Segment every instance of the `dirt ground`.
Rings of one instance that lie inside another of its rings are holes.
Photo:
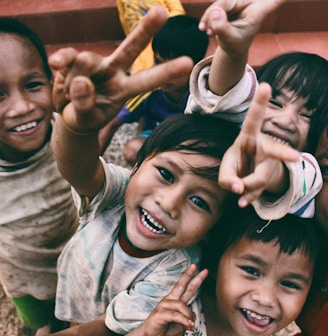
[[[26,327],[21,323],[16,314],[15,309],[13,305],[10,300],[6,297],[3,290],[0,285],[0,336],[33,336],[34,332],[30,329]]]

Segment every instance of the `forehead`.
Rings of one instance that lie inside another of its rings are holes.
[[[12,60],[13,61],[18,62],[17,67],[21,64],[25,64],[25,65],[29,66],[37,64],[42,64],[41,57],[37,50],[30,40],[25,37],[16,34],[0,32],[0,57],[2,60],[7,59],[7,62]]]
[[[309,257],[303,254],[300,250],[296,250],[293,254],[289,254],[280,252],[279,245],[275,241],[267,242],[257,241],[242,237],[236,244],[229,248],[228,252],[232,257],[243,260],[252,262],[257,265],[261,266],[268,269],[271,268],[275,269],[279,273],[295,271],[300,271],[310,274],[313,266],[313,264]]]

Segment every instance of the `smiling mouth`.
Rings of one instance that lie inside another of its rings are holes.
[[[267,316],[258,314],[254,312],[247,309],[241,309],[241,312],[246,319],[251,323],[259,327],[265,327],[267,326],[274,321],[273,319]]]
[[[142,224],[149,230],[152,232],[160,234],[164,234],[169,232],[161,225],[145,210],[141,208],[140,209],[139,211],[140,215]]]
[[[272,139],[276,142],[282,144],[289,145],[287,146],[293,147],[291,143],[285,140],[273,135],[269,133],[264,133],[266,134]]]
[[[36,121],[34,121],[24,124],[18,126],[13,128],[10,130],[11,132],[20,133],[30,130],[36,127],[40,122],[40,120]]]

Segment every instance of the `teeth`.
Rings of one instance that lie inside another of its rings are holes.
[[[26,124],[18,126],[13,129],[14,131],[19,132],[25,131],[29,129],[33,128],[37,126],[37,122],[35,121],[31,122],[30,122]]]
[[[143,224],[151,231],[155,233],[166,233],[167,231],[164,227],[155,221],[146,210],[142,209],[141,212],[141,219]]]
[[[249,310],[243,309],[244,312],[251,317],[259,320],[270,320],[270,317],[264,316],[257,314],[256,313]]]
[[[277,137],[270,134],[268,134],[273,140],[279,143],[284,144],[291,146],[290,143],[282,139]]]

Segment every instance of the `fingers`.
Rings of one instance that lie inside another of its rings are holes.
[[[155,88],[160,86],[164,83],[168,82],[173,79],[186,76],[189,76],[193,66],[193,63],[191,59],[187,57],[179,57],[179,58],[166,62],[146,70],[144,70],[126,79],[125,86],[125,93],[126,97],[134,96],[142,92],[153,90]]]
[[[75,59],[78,53],[74,48],[63,48],[61,49],[60,49],[54,53],[49,57],[49,64],[54,70],[58,70],[71,65]]]
[[[167,11],[163,8],[159,6],[155,6],[148,11],[146,16],[143,19],[137,26],[125,39],[112,54],[104,59],[101,66],[103,70],[114,68],[119,68],[128,71],[130,67],[135,59],[139,54],[147,45],[158,30],[164,25],[167,20],[168,16]]]
[[[93,84],[88,77],[78,76],[72,79],[70,87],[70,97],[72,102],[75,109],[82,113],[87,111],[91,111],[95,105],[95,89]]]
[[[206,269],[199,273],[195,276],[197,270],[197,266],[193,264],[186,271],[181,277],[170,293],[167,298],[174,300],[183,300],[186,304],[194,296],[201,285],[205,279],[208,273]]]
[[[204,269],[194,277],[193,278],[188,285],[186,289],[181,298],[182,301],[186,303],[189,303],[191,299],[195,296],[197,292],[206,278],[208,274],[208,270],[206,269]]]
[[[262,137],[261,136],[262,149],[265,156],[269,158],[274,159],[281,161],[294,162],[298,161],[299,157],[299,152],[295,149],[286,144],[282,144],[278,143],[271,138],[267,135],[261,133]]]
[[[244,191],[244,185],[242,180],[239,175],[239,169],[242,164],[240,161],[241,159],[241,155],[239,152],[238,143],[235,142],[226,152],[224,155],[220,165],[218,181],[219,186],[227,190],[237,194],[242,194]]]
[[[267,107],[268,101],[271,96],[271,87],[266,83],[261,83],[258,88],[253,100],[248,111],[240,133],[248,137],[250,136],[252,138],[259,134],[263,123],[263,119],[264,113]]]

